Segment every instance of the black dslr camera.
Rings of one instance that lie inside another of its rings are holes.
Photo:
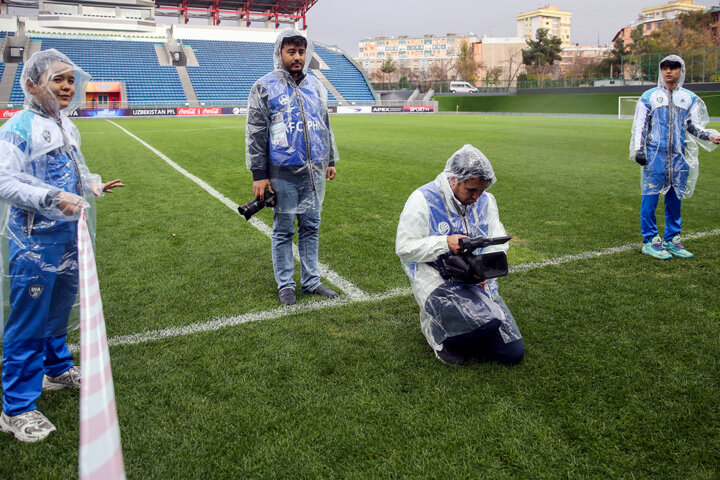
[[[267,186],[264,192],[264,201],[259,196],[246,204],[238,206],[238,211],[249,221],[252,216],[266,206],[269,207],[274,207],[276,204],[276,200],[275,195],[271,193]]]
[[[478,248],[484,248],[491,245],[499,245],[507,242],[513,237],[507,236],[490,238],[479,237],[473,238],[461,238],[459,242],[461,250],[460,254],[446,254],[436,260],[435,265],[444,279],[455,283],[470,284],[476,284],[485,280],[508,275],[508,266],[506,254],[502,251],[473,255],[473,251]]]

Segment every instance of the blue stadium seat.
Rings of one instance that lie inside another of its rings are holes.
[[[20,78],[22,71],[24,63],[20,62],[16,73],[14,82],[9,101],[9,103],[17,107],[21,106],[24,101],[24,94],[20,85]]]
[[[242,104],[246,103],[251,87],[257,79],[274,69],[273,60],[274,44],[267,43],[199,40],[183,40],[183,44],[192,47],[200,66],[188,66],[187,69],[197,96],[201,102],[212,103]],[[364,78],[354,65],[342,56],[323,48],[321,56],[332,69],[337,69],[337,73],[327,74],[332,70],[324,70],[323,73],[338,90],[349,101],[369,104],[374,102],[374,98]],[[332,93],[328,92],[330,105],[339,103]],[[332,58],[329,63],[325,58],[325,50],[340,59]],[[322,47],[315,47],[317,52]],[[334,79],[338,79],[340,83],[336,83]]]
[[[160,65],[154,48],[159,43],[125,40],[112,40],[93,38],[69,38],[59,35],[36,35],[31,41],[42,41],[41,50],[55,48],[62,52],[91,75],[95,81],[122,81],[125,85],[128,103],[133,106],[175,106],[187,104],[187,100],[175,67]],[[233,105],[246,104],[250,90],[255,81],[273,69],[273,43],[203,40],[183,40],[184,45],[192,48],[200,66],[188,66],[187,70],[198,99],[203,105]],[[358,68],[343,55],[317,44],[315,50],[329,68],[321,71],[347,101],[354,103],[373,104],[375,100],[368,84]],[[20,63],[9,103],[22,104],[23,94],[19,84],[19,77],[24,64]],[[329,91],[329,104],[338,104],[336,97]]]
[[[42,41],[42,50],[54,48],[65,54],[81,68],[90,74],[95,81],[121,81],[125,83],[128,104],[138,106],[184,105],[187,101],[175,67],[159,65],[153,42],[94,39],[71,39],[58,36],[50,38],[45,37],[34,39]],[[11,97],[11,103],[18,94],[22,95],[17,79]]]
[[[266,43],[198,40],[183,40],[184,45],[192,47],[200,66],[188,66],[187,69],[199,101],[210,104],[245,104],[252,86],[256,80],[273,69],[273,44]]]
[[[315,51],[330,69],[321,69],[321,71],[332,84],[348,102],[362,104],[375,104],[375,99],[364,77],[357,67],[343,55],[332,50],[316,44]]]

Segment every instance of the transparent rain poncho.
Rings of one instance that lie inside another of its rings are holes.
[[[646,154],[647,164],[641,168],[641,183],[642,195],[665,194],[672,185],[679,199],[690,198],[694,191],[698,175],[698,145],[711,152],[717,146],[708,140],[709,134],[718,134],[717,130],[705,128],[709,121],[707,109],[701,98],[682,87],[685,77],[685,63],[678,55],[669,55],[661,61],[675,61],[681,63],[681,73],[677,87],[671,91],[666,87],[661,68],[659,70],[658,87],[646,91],[637,102],[630,144],[630,159],[635,160],[638,155]]]
[[[252,172],[255,180],[269,178],[277,199],[276,212],[281,213],[302,213],[310,209],[321,208],[325,191],[325,177],[328,166],[339,160],[329,119],[327,102],[328,96],[327,90],[316,76],[308,74],[308,68],[313,55],[313,44],[308,39],[301,79],[296,82],[283,64],[281,54],[282,41],[286,38],[303,35],[294,30],[284,30],[276,39],[274,53],[274,70],[261,78],[254,84],[249,95],[246,129],[246,167]]]
[[[90,208],[94,197],[103,195],[103,185],[100,176],[90,173],[80,149],[80,136],[76,126],[65,116],[84,101],[85,87],[90,77],[63,54],[52,49],[35,53],[25,64],[21,76],[21,84],[25,94],[25,108],[0,128],[0,225],[3,237],[2,255],[4,304],[7,320],[2,331],[4,341],[62,335],[67,331],[68,314],[77,294],[77,221],[84,208],[90,228],[94,231],[94,209]],[[44,310],[47,314],[32,313]]]
[[[434,262],[450,252],[446,237],[455,234],[462,234],[471,237],[498,237],[506,235],[505,229],[499,218],[497,203],[493,195],[486,191],[471,205],[463,205],[453,193],[453,185],[474,178],[490,181],[491,186],[496,180],[491,164],[482,152],[471,145],[465,145],[448,160],[444,171],[439,174],[434,181],[415,190],[406,203],[399,221],[396,238],[396,251],[409,278],[415,298],[420,308],[421,328],[428,342],[434,348],[438,350],[445,339],[474,331],[495,320],[500,322],[499,331],[506,344],[518,340],[521,336],[515,321],[499,294],[496,279],[491,279],[486,286],[453,283],[442,278]],[[476,250],[474,254],[508,250],[508,244],[504,244]]]

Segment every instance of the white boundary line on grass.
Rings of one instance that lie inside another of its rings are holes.
[[[377,302],[396,297],[411,294],[411,289],[406,287],[389,290],[381,294],[367,295],[361,300],[344,297],[315,301],[305,304],[279,307],[270,311],[253,312],[241,315],[216,318],[207,322],[199,322],[183,326],[160,329],[139,333],[115,337],[108,339],[108,346],[125,345],[132,345],[151,342],[161,339],[192,335],[197,333],[215,331],[225,328],[252,322],[256,322],[298,314],[302,314],[334,307],[345,306],[360,302]],[[79,351],[79,345],[74,344],[69,346],[71,351]]]
[[[142,133],[181,133],[188,132],[205,131],[223,129],[228,129],[241,130],[244,128],[241,126],[222,126],[224,127],[201,128],[193,128],[176,130],[164,129],[156,129],[142,130]],[[111,132],[103,131],[92,131],[90,132],[83,132],[83,136],[90,135],[105,135]],[[149,118],[147,117],[137,117],[140,118]]]
[[[641,244],[635,243],[631,243],[620,246],[608,248],[559,257],[543,261],[516,265],[509,268],[509,272],[513,273],[526,271],[547,266],[552,266],[579,260],[588,259],[610,254],[618,253],[639,248]],[[710,231],[691,234],[682,234],[683,240],[688,239],[693,239],[716,235],[720,235],[720,229],[715,229]]]
[[[216,318],[206,322],[199,322],[183,326],[152,330],[146,332],[114,337],[108,340],[109,346],[132,345],[152,342],[161,339],[192,335],[198,333],[218,330],[247,323],[279,318],[291,315],[302,314],[334,307],[345,306],[361,302],[375,303],[392,298],[413,294],[411,288],[405,287],[388,290],[379,294],[366,295],[362,298],[342,297],[290,306],[285,306],[270,310]],[[640,248],[639,242],[625,245],[559,257],[545,261],[520,264],[510,268],[511,273],[525,272],[530,270],[618,253]],[[720,228],[709,231],[683,235],[684,239],[695,239],[709,236],[720,235]],[[74,352],[79,351],[79,344],[69,345],[70,350]]]
[[[160,151],[132,133],[111,120],[106,120],[110,123],[115,126],[140,143],[180,173],[194,182],[224,204],[239,216],[237,209],[238,205],[198,177],[192,174],[176,163]],[[348,295],[349,298],[355,300],[364,300],[369,298],[368,294],[363,291],[351,282],[335,272],[322,263],[318,263],[318,269],[320,274]],[[270,238],[272,237],[272,229],[259,219],[252,217],[249,222],[253,226]],[[293,244],[293,254],[295,259],[299,261],[299,253],[297,245]]]

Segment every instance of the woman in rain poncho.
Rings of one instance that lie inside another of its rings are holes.
[[[336,173],[335,163],[338,158],[329,119],[327,103],[328,93],[318,78],[307,73],[313,54],[313,44],[295,30],[286,30],[279,34],[275,43],[274,58],[275,69],[257,80],[249,93],[246,129],[246,165],[253,175],[253,194],[264,199],[266,189],[275,194],[277,202],[273,220],[272,249],[273,267],[280,303],[293,305],[296,301],[292,240],[295,230],[295,220],[298,219],[298,245],[301,263],[302,292],[329,297],[337,296],[336,292],[321,284],[318,268],[319,229],[326,179],[332,180]]]
[[[496,279],[476,285],[455,283],[442,278],[436,262],[451,252],[458,253],[458,238],[463,237],[499,237],[507,235],[500,220],[495,196],[484,190],[497,180],[489,160],[473,145],[465,145],[448,160],[444,171],[433,181],[415,190],[406,203],[398,224],[396,240],[396,252],[411,283],[414,295],[420,307],[421,329],[437,358],[446,363],[464,364],[469,356],[478,354],[509,364],[520,362],[525,352],[520,333],[513,317],[499,294]],[[508,244],[492,246],[473,253],[489,253],[493,251],[507,251]]]
[[[0,128],[0,189],[2,232],[7,236],[9,253],[10,311],[3,329],[3,410],[0,416],[0,430],[14,435],[19,441],[32,442],[41,440],[55,431],[55,426],[36,409],[35,402],[43,390],[79,387],[80,373],[65,342],[69,315],[78,291],[77,220],[90,199],[123,185],[118,179],[103,185],[99,176],[90,173],[80,150],[80,133],[64,113],[74,110],[83,101],[88,75],[59,51],[53,49],[36,53],[25,63],[21,76],[21,84],[25,94],[25,108]]]
[[[705,104],[698,96],[682,87],[685,77],[685,64],[678,55],[669,55],[660,62],[658,86],[645,92],[637,102],[630,145],[630,158],[642,166],[641,173],[642,198],[641,205],[641,232],[643,239],[642,253],[658,259],[669,259],[673,256],[688,258],[694,256],[682,247],[680,238],[681,226],[681,200],[692,197],[698,175],[698,144],[709,151],[715,148],[715,144],[720,143],[720,134],[715,130],[705,130],[709,118]],[[660,193],[665,195],[665,211],[666,219],[664,239],[659,238],[655,214]]]

